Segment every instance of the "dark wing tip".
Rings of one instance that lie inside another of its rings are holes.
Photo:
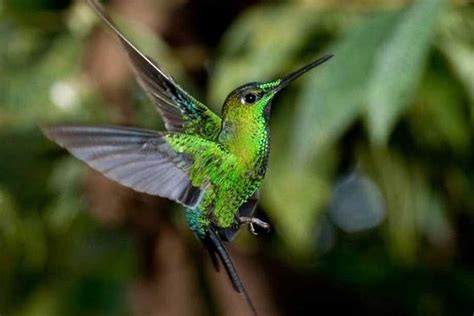
[[[44,126],[39,126],[40,129],[43,134],[50,140],[58,143],[58,136],[64,128],[63,126],[51,126],[48,125]]]
[[[51,127],[42,125],[40,126],[39,127],[40,131],[48,138],[50,138],[50,128]]]
[[[115,24],[103,6],[96,0],[86,0],[88,4],[100,18],[119,38],[126,46],[130,46],[132,49],[136,50],[136,49],[121,32],[120,32]]]
[[[86,1],[91,8],[100,16],[105,20],[109,20],[108,16],[103,6],[96,0],[86,0]]]
[[[40,126],[40,129],[45,136],[52,141],[53,141],[62,146],[64,146],[64,143],[67,139],[68,133],[69,135],[70,136],[74,136],[74,132],[79,129],[81,129],[89,127],[90,126],[83,125],[85,126],[73,125],[47,125],[43,126]]]

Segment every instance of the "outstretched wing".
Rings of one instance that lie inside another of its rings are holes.
[[[221,118],[209,109],[203,104],[195,99],[184,90],[150,58],[141,53],[118,29],[100,4],[95,0],[88,0],[88,3],[117,36],[127,52],[136,73],[139,82],[156,106],[162,117],[168,131],[177,132],[183,132],[189,134],[194,134],[209,140],[215,140],[218,134],[221,126]]]
[[[72,154],[109,178],[137,191],[168,198],[192,209],[199,203],[204,189],[192,185],[189,176],[193,161],[192,157],[178,153],[169,145],[166,139],[167,133],[160,133],[143,129],[119,127],[66,126],[45,127],[43,131],[49,138],[68,150]]]

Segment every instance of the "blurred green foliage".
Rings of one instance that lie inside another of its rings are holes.
[[[269,172],[263,190],[261,207],[275,227],[276,232],[262,251],[296,269],[305,269],[380,300],[394,301],[404,315],[470,315],[474,310],[474,139],[474,7],[466,5],[453,5],[442,0],[418,0],[404,8],[318,6],[305,1],[266,2],[243,11],[226,31],[211,63],[207,99],[217,112],[228,91],[243,83],[270,79],[281,75],[328,51],[336,55],[330,62],[303,77],[274,102],[272,117],[272,152]],[[0,0],[0,160],[0,315],[124,315],[130,312],[123,298],[137,268],[135,247],[128,231],[105,229],[89,218],[83,192],[84,166],[61,153],[41,136],[37,127],[40,123],[58,121],[104,122],[108,119],[95,85],[84,78],[82,64],[87,36],[93,32],[94,17],[82,1],[26,1]],[[366,232],[344,233],[327,216],[332,195],[341,178],[355,170],[372,180],[382,195],[386,218],[380,226]],[[152,31],[138,32],[124,19],[120,19],[133,40],[188,86],[176,55]],[[151,118],[152,109],[137,91],[136,124],[140,126],[161,126],[158,118]],[[303,263],[318,262],[310,268]]]

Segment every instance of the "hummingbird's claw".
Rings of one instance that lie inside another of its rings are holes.
[[[267,223],[255,217],[238,217],[238,220],[240,224],[249,224],[249,228],[250,232],[254,235],[258,235],[258,234],[254,226],[255,225],[259,226],[267,232],[270,232],[271,228],[271,226]]]
[[[255,236],[259,235],[258,234],[258,233],[255,228],[253,223],[250,223],[249,226],[249,230],[251,233],[252,234]]]

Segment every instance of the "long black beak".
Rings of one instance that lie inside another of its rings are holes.
[[[275,93],[279,92],[281,90],[286,87],[293,81],[308,71],[322,64],[327,61],[335,55],[332,54],[327,54],[307,65],[293,72],[282,78],[280,84],[276,87],[275,88]]]

